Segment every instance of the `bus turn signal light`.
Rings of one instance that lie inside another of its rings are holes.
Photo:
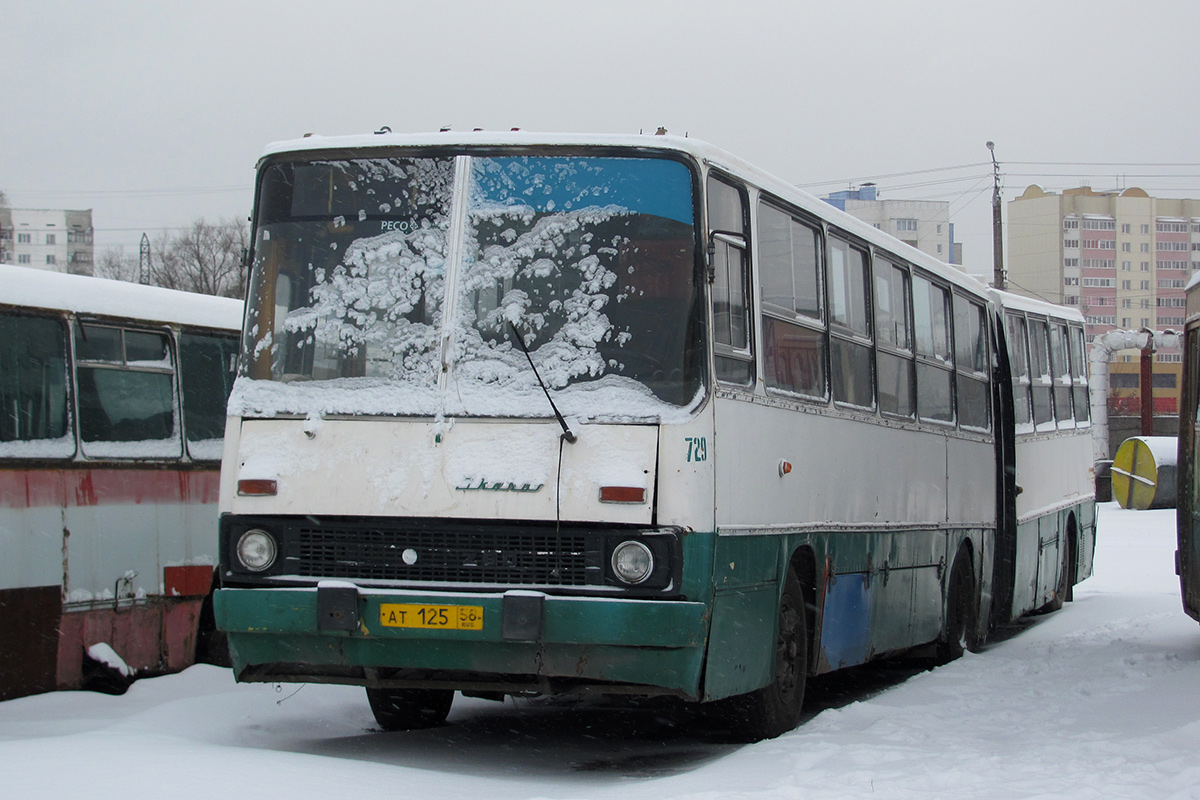
[[[277,493],[277,481],[264,479],[243,479],[238,481],[238,496],[275,496]]]
[[[788,474],[792,471],[792,464],[785,459],[781,459],[778,466],[779,474],[782,477]]]
[[[599,502],[612,503],[644,503],[646,499],[646,491],[644,487],[613,486],[601,486],[600,491]]]

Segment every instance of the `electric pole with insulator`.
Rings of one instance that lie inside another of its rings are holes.
[[[993,218],[993,243],[994,271],[993,284],[997,289],[1007,290],[1007,275],[1004,269],[1003,252],[1002,207],[1000,189],[1000,175],[999,166],[994,154],[994,144],[991,140],[985,143],[991,155],[994,177],[992,204]]]

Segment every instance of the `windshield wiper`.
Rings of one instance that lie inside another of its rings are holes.
[[[577,440],[577,436],[570,429],[567,423],[557,407],[551,395],[543,381],[519,332],[510,319],[509,324],[520,348],[525,355],[537,380],[549,403],[563,431],[562,439],[569,443],[573,443]]]

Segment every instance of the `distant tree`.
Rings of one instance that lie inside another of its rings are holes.
[[[97,276],[133,282],[143,279],[148,284],[185,291],[239,298],[243,297],[246,280],[246,270],[243,264],[243,255],[248,245],[248,225],[244,220],[236,218],[210,223],[202,218],[175,232],[165,230],[151,243],[148,275],[141,276],[140,249],[137,255],[127,255],[123,247],[110,248],[102,253],[95,266]]]
[[[0,207],[9,207],[9,202],[5,193],[3,190],[0,190]]]
[[[108,248],[101,252],[94,265],[94,276],[137,283],[139,266],[137,257],[130,257],[126,255],[123,247]]]
[[[151,282],[164,287],[200,293],[239,298],[243,296],[245,283],[245,268],[243,264],[243,254],[248,246],[248,224],[240,218],[225,219],[211,224],[202,218],[178,233],[165,232],[151,248]]]

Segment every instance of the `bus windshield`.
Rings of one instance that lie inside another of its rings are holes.
[[[246,376],[269,385],[255,387],[248,405],[261,412],[308,412],[319,396],[322,413],[506,416],[545,416],[550,408],[529,398],[541,392],[518,335],[547,387],[575,400],[563,412],[605,417],[619,410],[645,417],[694,406],[702,393],[704,355],[692,175],[685,163],[664,158],[572,156],[448,156],[277,162],[265,166],[261,181],[244,366]]]

